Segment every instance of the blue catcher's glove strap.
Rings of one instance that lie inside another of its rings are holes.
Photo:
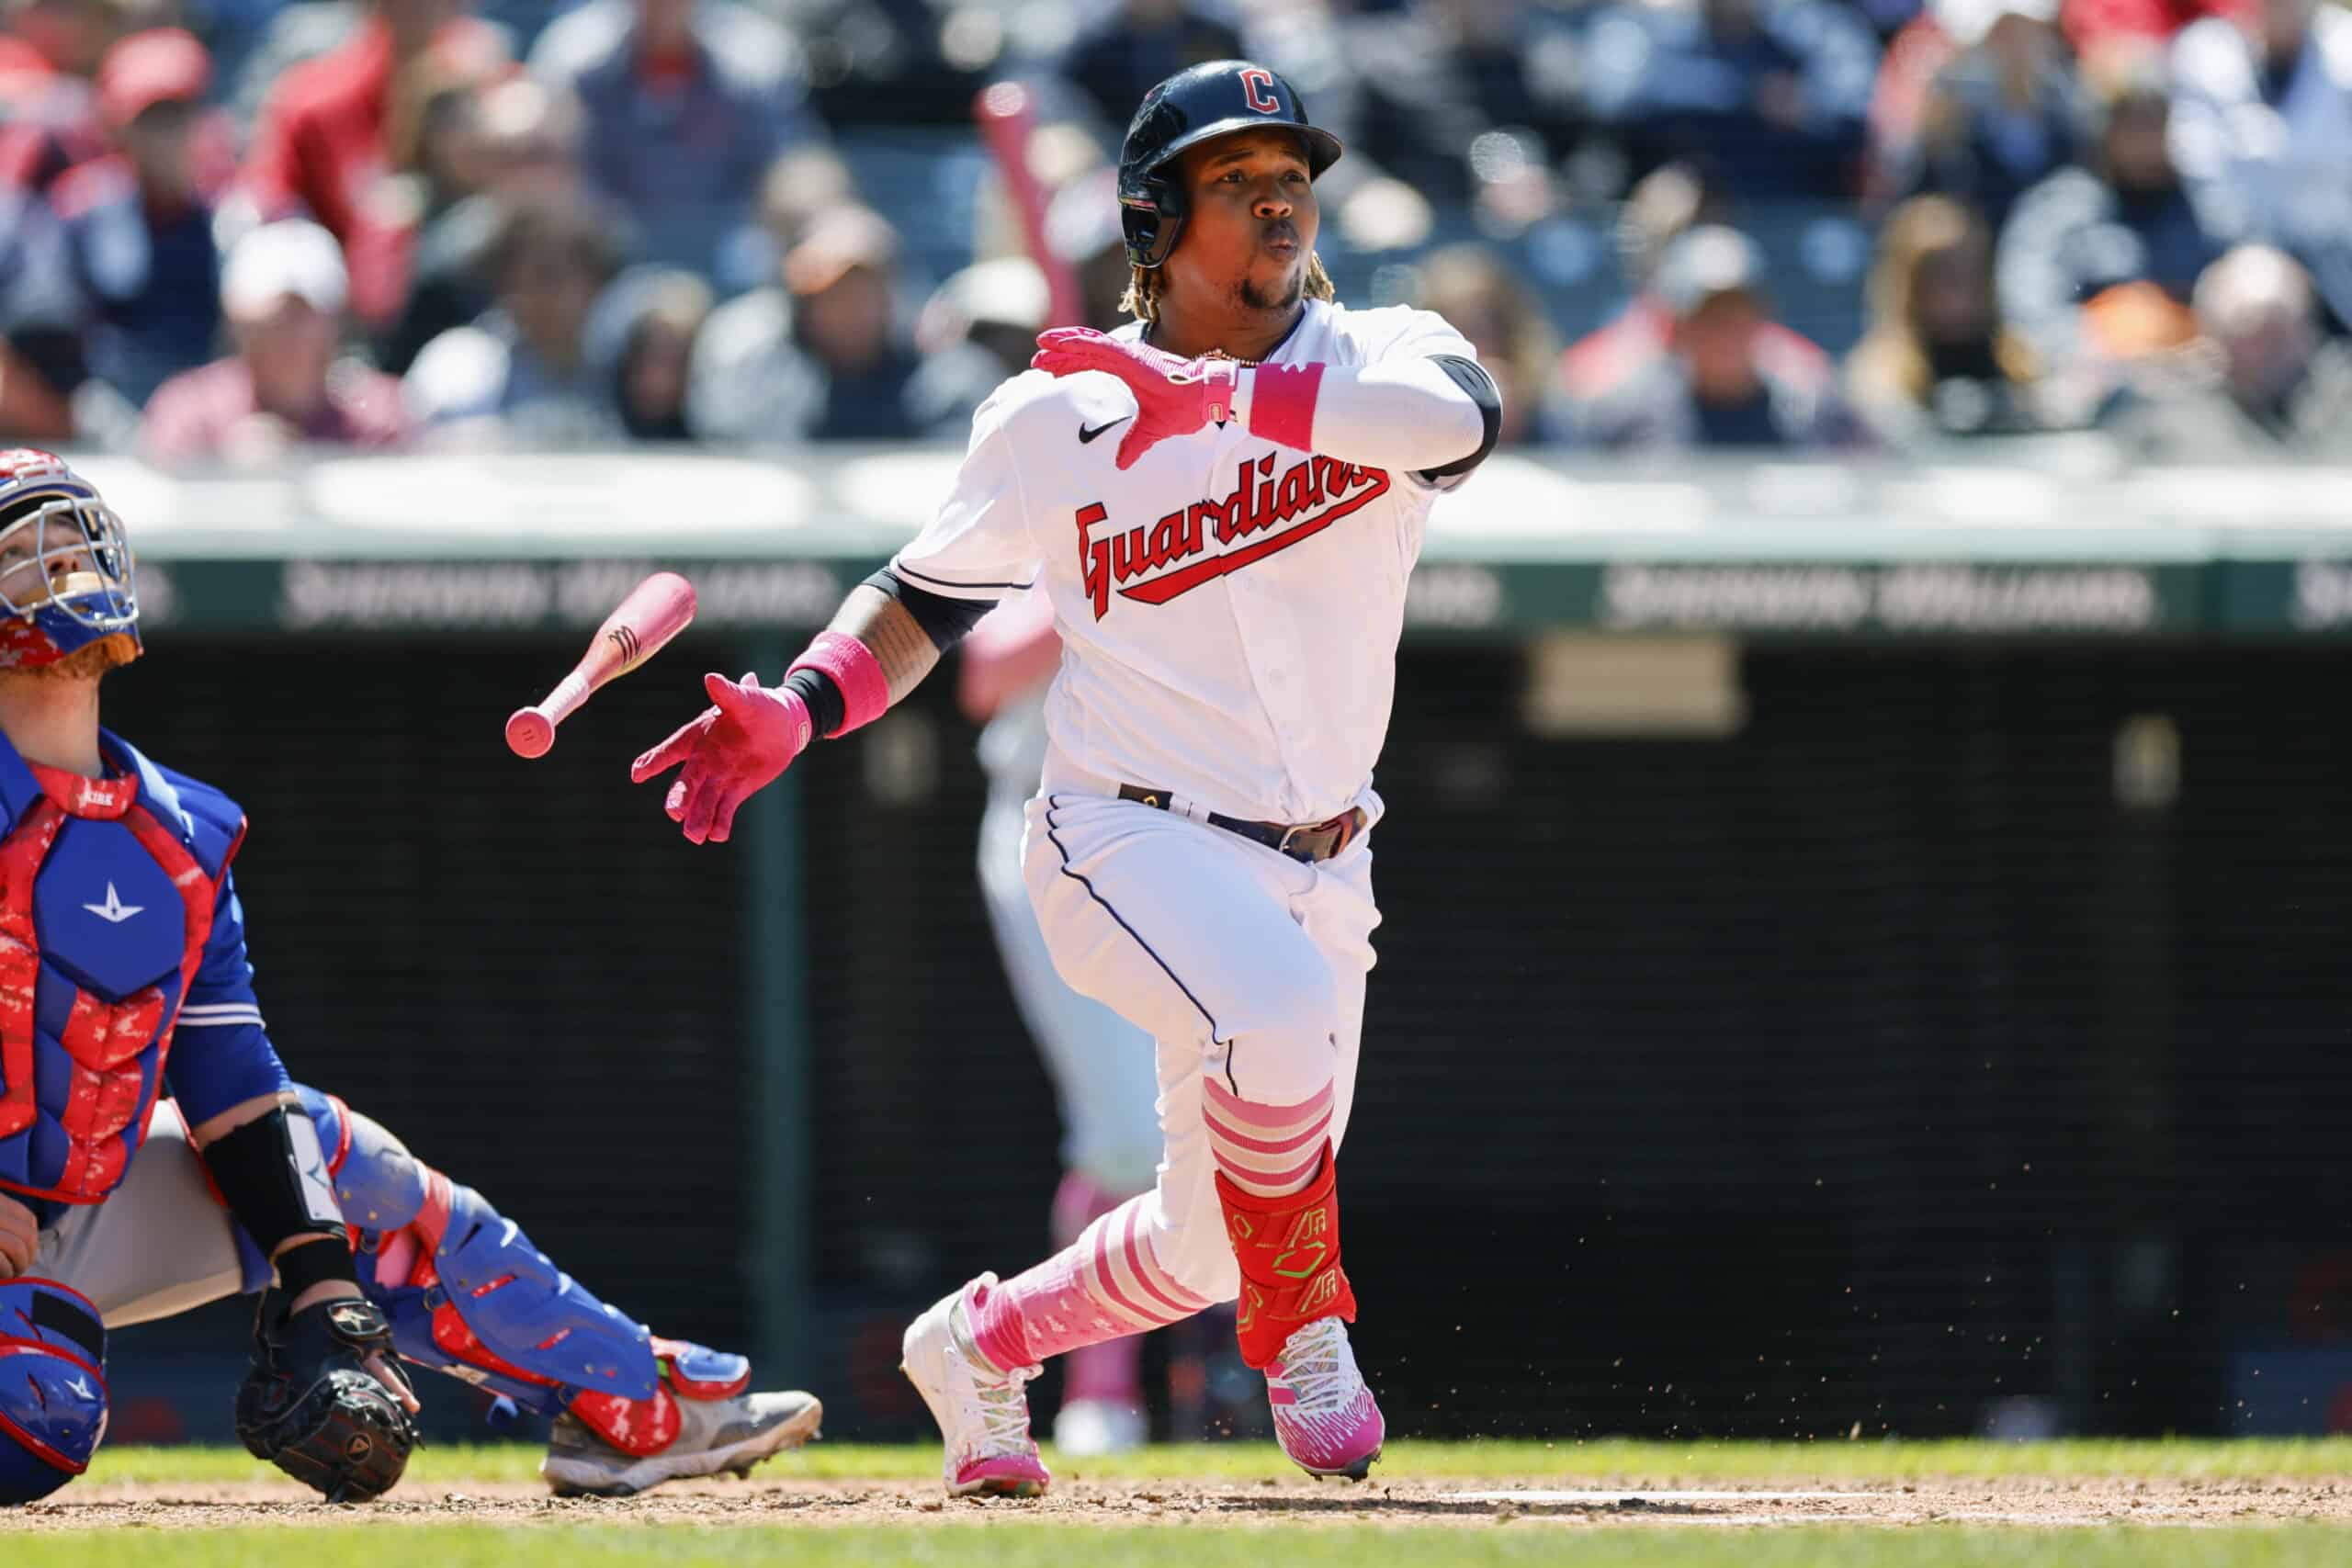
[[[345,1243],[344,1217],[335,1200],[314,1124],[307,1114],[290,1117],[283,1107],[273,1107],[267,1113],[236,1128],[205,1146],[200,1153],[232,1211],[266,1257],[290,1237],[303,1233],[336,1236],[344,1270],[334,1277],[356,1280]]]

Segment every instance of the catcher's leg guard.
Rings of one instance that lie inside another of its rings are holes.
[[[1304,1190],[1284,1197],[1250,1196],[1219,1170],[1215,1180],[1242,1281],[1237,1311],[1237,1336],[1245,1363],[1261,1371],[1276,1361],[1287,1338],[1299,1328],[1327,1316],[1354,1322],[1357,1306],[1341,1262],[1335,1164],[1328,1143],[1323,1145],[1319,1168]]]
[[[677,1437],[681,1421],[673,1399],[718,1400],[742,1393],[751,1380],[747,1359],[661,1337],[589,1293],[478,1193],[418,1160],[392,1135],[335,1098],[304,1087],[298,1090],[328,1154],[330,1174],[351,1226],[364,1291],[388,1315],[401,1357],[505,1395],[544,1416],[570,1412],[625,1453],[657,1453]]]

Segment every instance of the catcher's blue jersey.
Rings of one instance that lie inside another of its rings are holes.
[[[288,1076],[262,1025],[230,867],[245,830],[243,811],[218,790],[150,761],[119,738],[101,732],[109,777],[90,781],[29,763],[0,737],[0,1187],[29,1199],[45,1223],[64,1204],[100,1202],[120,1179],[160,1091],[174,1094],[192,1126],[245,1100],[288,1088]]]

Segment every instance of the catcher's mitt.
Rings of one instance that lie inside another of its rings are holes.
[[[379,1308],[361,1299],[321,1302],[288,1316],[282,1291],[267,1292],[256,1314],[253,1363],[237,1396],[235,1428],[249,1450],[320,1491],[329,1502],[368,1501],[380,1495],[399,1480],[418,1438],[414,1422],[390,1390],[365,1367],[371,1354],[398,1372],[389,1323]]]

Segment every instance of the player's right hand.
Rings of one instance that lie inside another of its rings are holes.
[[[1058,378],[1091,372],[1110,374],[1124,382],[1135,398],[1137,412],[1120,443],[1115,460],[1118,469],[1127,469],[1160,440],[1189,435],[1213,422],[1226,421],[1232,407],[1238,367],[1233,360],[1211,356],[1188,361],[1140,343],[1121,339],[1087,328],[1054,328],[1040,334],[1031,367]]]
[[[683,762],[683,769],[665,797],[665,813],[681,826],[686,840],[695,843],[727,841],[737,808],[752,795],[780,775],[812,739],[813,721],[801,697],[787,689],[762,687],[753,672],[735,682],[716,672],[706,675],[706,690],[715,705],[636,760],[631,768],[631,782],[642,783]]]
[[[32,1267],[39,1243],[39,1225],[31,1210],[6,1193],[0,1193],[0,1279],[7,1279],[28,1272]]]

